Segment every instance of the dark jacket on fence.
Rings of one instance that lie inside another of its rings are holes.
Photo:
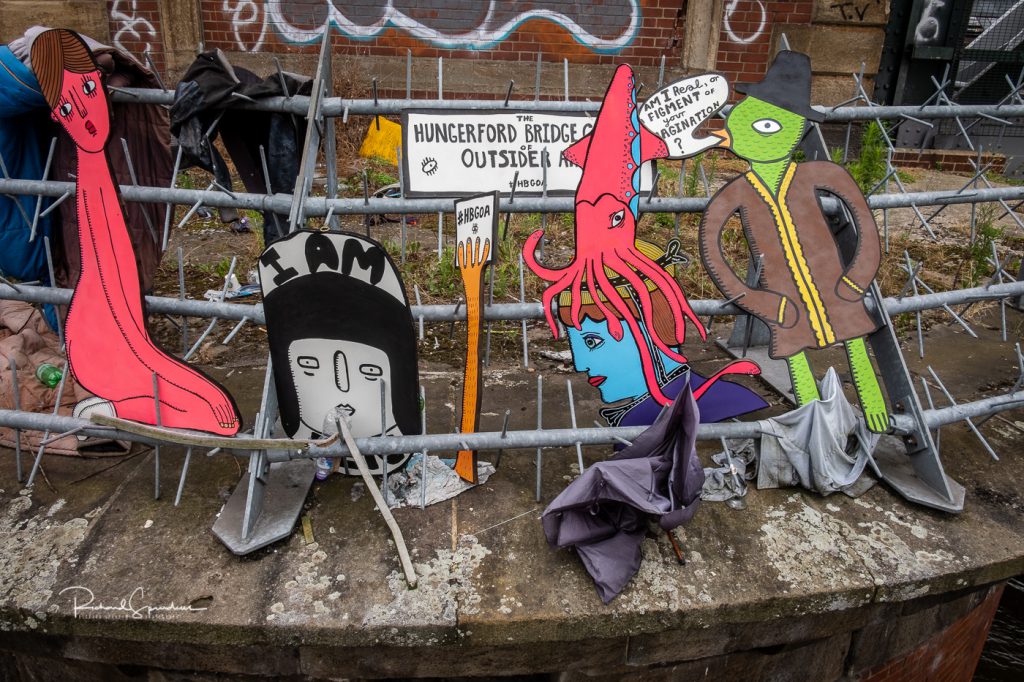
[[[243,68],[232,66],[219,49],[200,54],[183,77],[176,90],[175,102],[171,109],[171,129],[184,153],[182,167],[198,166],[212,173],[219,184],[230,190],[232,183],[227,164],[212,142],[219,136],[246,190],[253,193],[292,192],[298,172],[305,131],[305,117],[287,114],[238,109],[237,104],[247,100],[286,95],[309,95],[312,79],[288,73],[274,74],[263,79]],[[288,234],[287,218],[264,210],[264,240],[267,245],[280,235]],[[263,147],[271,187],[267,186],[259,147]]]

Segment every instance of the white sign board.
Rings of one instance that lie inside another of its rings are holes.
[[[561,152],[591,131],[595,118],[584,113],[535,113],[516,111],[446,110],[407,110],[402,114],[403,164],[406,197],[443,197],[495,191],[508,197],[516,179],[516,195],[539,195],[543,193],[546,178],[547,194],[554,196],[574,194],[582,174],[581,169],[564,160]],[[647,163],[641,171],[641,191],[649,191],[653,174],[653,163]]]
[[[669,84],[651,95],[638,109],[638,115],[641,122],[649,131],[665,141],[671,158],[682,158],[692,156],[721,143],[721,138],[709,135],[697,139],[694,135],[701,125],[722,109],[728,98],[730,86],[722,74],[709,73],[682,79]]]

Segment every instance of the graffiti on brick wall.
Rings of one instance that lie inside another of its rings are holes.
[[[261,3],[250,0],[224,0],[221,10],[230,17],[233,34],[237,46],[240,50],[256,52],[260,50],[265,39],[267,27],[266,14]],[[247,40],[248,35],[256,36]]]
[[[140,15],[136,0],[125,2],[121,0],[113,0],[110,7],[110,14],[111,24],[115,29],[112,41],[114,46],[123,51],[131,53],[134,51],[124,46],[123,41],[127,40],[139,44],[144,44],[141,53],[152,52],[152,41],[156,41],[157,33],[153,24],[145,17]]]
[[[723,21],[723,27],[730,41],[740,44],[748,44],[752,43],[762,36],[767,22],[767,11],[764,4],[761,0],[757,0],[753,3],[747,2],[743,3],[746,5],[755,4],[760,12],[760,18],[758,27],[752,32],[743,36],[737,34],[732,26],[731,21],[740,4],[739,0],[731,0],[725,7]]]
[[[353,40],[371,40],[392,27],[439,48],[467,50],[488,49],[503,41],[523,23],[532,19],[547,20],[565,28],[576,40],[595,52],[615,53],[630,45],[639,28],[641,16],[638,0],[609,0],[602,5],[600,12],[582,10],[582,5],[556,0],[542,0],[524,3],[501,3],[494,0],[435,0],[428,2],[409,0],[392,0],[382,3],[342,3],[337,0],[304,1],[298,0],[224,0],[221,10],[229,17],[237,49],[253,52],[262,49],[269,28],[288,43],[306,44],[318,41],[326,30],[332,29]]]

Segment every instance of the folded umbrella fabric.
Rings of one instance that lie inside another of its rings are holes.
[[[641,546],[650,519],[657,519],[661,528],[668,531],[690,520],[695,513],[705,475],[696,454],[696,434],[700,414],[688,386],[666,410],[630,445],[606,461],[592,465],[548,506],[541,519],[549,544],[561,548],[575,546],[603,601],[607,603],[617,596],[638,570],[642,559]]]

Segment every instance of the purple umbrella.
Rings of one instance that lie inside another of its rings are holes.
[[[649,516],[657,518],[661,528],[668,531],[690,520],[697,508],[705,475],[696,454],[695,444],[699,412],[691,391],[688,386],[665,411],[632,444],[605,461],[594,464],[564,490],[545,510],[541,521],[549,544],[560,548],[574,546],[595,583],[600,596],[606,604],[619,594],[639,568],[642,559],[641,544],[647,529]]]

